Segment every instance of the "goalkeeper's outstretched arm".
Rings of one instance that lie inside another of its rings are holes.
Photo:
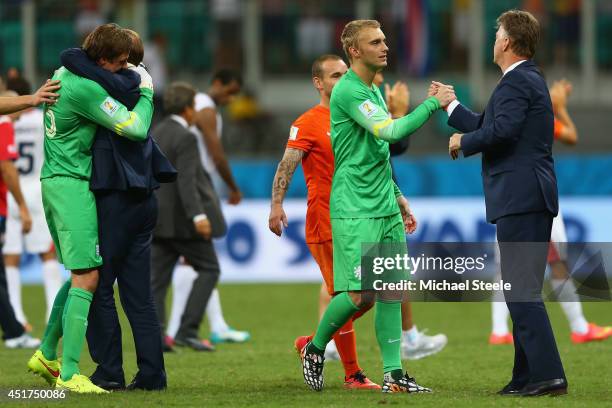
[[[347,106],[347,112],[350,117],[375,136],[390,143],[395,143],[415,132],[430,118],[433,113],[442,107],[440,101],[445,99],[448,95],[441,95],[431,96],[428,98],[409,114],[399,119],[391,119],[384,108],[371,100],[367,94],[359,92],[355,92],[354,94],[341,96],[349,100],[342,101],[344,106]]]

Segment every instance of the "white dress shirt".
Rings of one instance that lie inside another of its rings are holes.
[[[171,114],[170,117],[173,121],[174,120],[184,127],[185,129],[189,129],[189,125],[187,121],[182,116],[174,114]],[[202,213],[198,214],[193,217],[193,222],[196,223],[207,218],[206,214]]]
[[[174,120],[180,124],[185,128],[189,128],[188,122],[182,116],[174,114],[172,114],[171,113],[170,118]]]

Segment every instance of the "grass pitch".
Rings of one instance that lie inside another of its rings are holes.
[[[0,404],[8,406],[116,407],[131,408],[144,406],[155,407],[279,406],[290,407],[315,406],[338,407],[353,406],[474,407],[480,406],[521,407],[577,407],[612,406],[612,338],[604,342],[575,345],[570,343],[568,325],[558,304],[547,304],[570,385],[570,395],[558,398],[545,397],[534,399],[502,397],[493,394],[510,379],[513,352],[511,346],[488,346],[487,341],[490,328],[490,305],[486,303],[414,303],[414,317],[419,329],[427,328],[434,333],[442,332],[448,334],[449,344],[441,353],[415,362],[405,362],[404,367],[423,385],[433,388],[434,393],[429,395],[383,395],[379,392],[347,391],[342,388],[343,373],[339,362],[328,362],[325,368],[326,387],[322,393],[311,392],[303,382],[298,358],[291,345],[296,335],[312,333],[316,326],[318,285],[301,284],[287,285],[254,285],[225,285],[220,288],[224,312],[229,323],[239,329],[249,330],[253,336],[249,343],[220,345],[215,353],[199,353],[183,349],[176,353],[164,355],[169,384],[167,392],[119,392],[102,396],[69,395],[65,400],[12,400],[7,397],[9,390],[45,389],[44,381],[27,373],[25,365],[32,352],[24,350],[8,350],[0,346]],[[381,382],[381,363],[373,329],[373,314],[369,313],[356,323],[360,364],[374,381]],[[43,331],[44,297],[42,287],[24,287],[25,311],[35,328],[34,335],[41,336]],[[123,341],[126,382],[130,381],[136,371],[134,347],[129,326],[122,314]],[[584,303],[587,319],[602,324],[612,324],[612,304],[603,303]],[[91,375],[94,367],[85,349],[81,365],[82,373]],[[201,335],[205,337],[208,331],[204,324]]]

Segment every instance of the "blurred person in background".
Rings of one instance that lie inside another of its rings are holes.
[[[79,11],[78,11],[74,21],[74,29],[80,41],[84,40],[87,35],[99,26],[107,22],[107,11],[104,6],[112,4],[108,2],[97,0],[79,0],[78,3]]]
[[[168,87],[164,96],[164,109],[169,116],[154,129],[152,135],[179,174],[176,183],[162,185],[156,192],[159,204],[158,220],[154,232],[152,259],[153,268],[152,283],[159,323],[163,331],[165,318],[165,300],[175,267],[181,256],[197,273],[197,277],[190,286],[185,306],[181,314],[179,327],[174,338],[174,344],[200,351],[211,351],[215,349],[199,338],[199,329],[207,304],[219,277],[219,264],[212,239],[223,236],[227,228],[221,209],[220,203],[209,176],[202,165],[197,146],[196,136],[190,131],[190,126],[194,124],[196,115],[195,102],[196,92],[188,83],[176,82]],[[165,351],[172,351],[171,345],[165,344]]]
[[[402,315],[402,339],[401,343],[402,359],[417,360],[438,353],[446,346],[448,339],[445,334],[437,334],[432,336],[426,335],[426,329],[420,332],[413,321],[412,308],[408,293],[406,293],[406,298],[402,303],[401,309]],[[382,71],[378,71],[372,83],[379,88],[384,84],[384,92],[385,100],[389,114],[392,119],[398,119],[408,114],[409,108],[410,92],[407,84],[402,81],[397,81],[391,87],[388,83],[384,83],[384,77]],[[409,146],[409,137],[398,142],[389,145],[390,155],[392,157],[400,155],[406,152]],[[392,176],[395,183],[397,184],[396,175],[391,161]]]
[[[23,310],[21,294],[20,263],[22,253],[38,254],[42,262],[42,273],[46,302],[46,314],[45,320],[49,318],[55,296],[63,282],[60,267],[56,258],[52,239],[45,218],[42,203],[40,179],[40,172],[44,158],[43,146],[44,142],[43,110],[36,108],[30,108],[20,112],[18,120],[14,123],[15,137],[15,147],[19,157],[14,165],[19,172],[23,195],[32,216],[32,228],[27,234],[23,234],[21,208],[17,201],[10,196],[8,200],[8,215],[6,225],[6,235],[3,250],[9,294],[17,319],[30,331],[31,327]],[[21,95],[31,94],[30,82],[16,74],[7,80],[7,88]]]
[[[235,126],[226,139],[231,146],[233,151],[239,151],[246,154],[253,155],[259,155],[269,153],[271,147],[278,148],[278,133],[276,127],[276,116],[265,109],[254,90],[244,87],[241,92],[228,106],[227,112],[229,117]],[[250,136],[247,138],[242,136],[246,134]]]
[[[17,120],[21,113],[19,111],[0,116],[0,240],[0,248],[3,245],[7,214],[7,190],[10,192],[18,206],[18,215],[21,222],[21,232],[25,234],[31,230],[32,220],[20,187],[19,175],[14,163],[18,157],[14,139],[14,127],[13,122]],[[37,348],[40,344],[40,340],[32,337],[27,333],[23,323],[18,320],[18,316],[12,305],[14,301],[8,288],[4,262],[0,262],[0,324],[2,328],[4,344],[8,348]],[[0,97],[18,97],[17,93],[13,91],[2,91]]]
[[[237,205],[242,201],[242,194],[233,177],[221,140],[223,129],[223,120],[219,108],[228,105],[241,90],[242,84],[242,78],[237,72],[227,69],[221,69],[214,73],[207,93],[197,92],[195,98],[195,112],[194,122],[190,129],[196,138],[201,165],[213,181],[221,178],[228,190],[228,204]],[[173,276],[173,294],[172,309],[168,325],[166,343],[171,346],[179,326],[180,319],[183,314],[192,283],[197,275],[191,266],[183,262],[177,266]],[[249,332],[232,329],[227,323],[223,315],[219,291],[215,288],[212,293],[206,309],[206,313],[210,328],[210,339],[213,344],[228,342],[239,343],[246,342],[250,337]]]
[[[580,18],[581,0],[552,0],[552,9],[553,23],[555,27],[554,50],[554,64],[563,66],[570,64],[578,58],[578,44],[580,36]]]
[[[581,302],[570,274],[567,262],[567,236],[562,214],[560,209],[558,214],[553,221],[548,258],[550,269],[549,281],[553,290],[570,326],[570,338],[573,343],[578,344],[596,341],[600,341],[612,336],[612,326],[599,326],[586,320],[584,315]],[[554,139],[568,145],[575,145],[578,140],[578,133],[575,125],[567,109],[567,100],[572,91],[572,84],[564,79],[553,83],[550,89],[550,93],[554,115]],[[492,319],[493,325],[489,340],[489,344],[513,344],[513,337],[508,328],[509,311],[502,299],[497,298],[492,304]]]
[[[7,71],[6,77],[7,81],[14,80],[22,77],[22,76],[19,70],[15,67],[10,67]]]
[[[333,47],[333,22],[326,16],[321,14],[320,9],[321,4],[312,4],[307,10],[303,10],[302,14],[296,26],[297,52],[301,61],[309,61],[317,56],[330,51]]]
[[[212,0],[208,2],[210,9],[210,13],[214,20],[215,30],[211,32],[213,36],[212,41],[214,45],[214,55],[213,59],[218,66],[226,66],[239,67],[242,63],[242,22],[243,2],[240,0]]]

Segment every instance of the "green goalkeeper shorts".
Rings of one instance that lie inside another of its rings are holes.
[[[70,270],[86,269],[98,267],[102,264],[99,248],[97,216],[95,197],[89,188],[89,181],[70,177],[57,176],[41,180],[43,206],[47,222],[56,250],[58,261]]]
[[[371,268],[362,269],[362,255],[369,257],[377,256],[394,257],[398,254],[402,256],[407,252],[406,239],[402,217],[399,213],[388,217],[370,218],[359,218],[331,219],[333,247],[333,258],[334,288],[336,292],[369,290],[373,289],[373,280],[380,279],[386,282],[397,282],[408,278],[410,272],[403,270],[391,270],[379,275],[373,274]],[[367,249],[367,254],[362,254],[362,247]]]

